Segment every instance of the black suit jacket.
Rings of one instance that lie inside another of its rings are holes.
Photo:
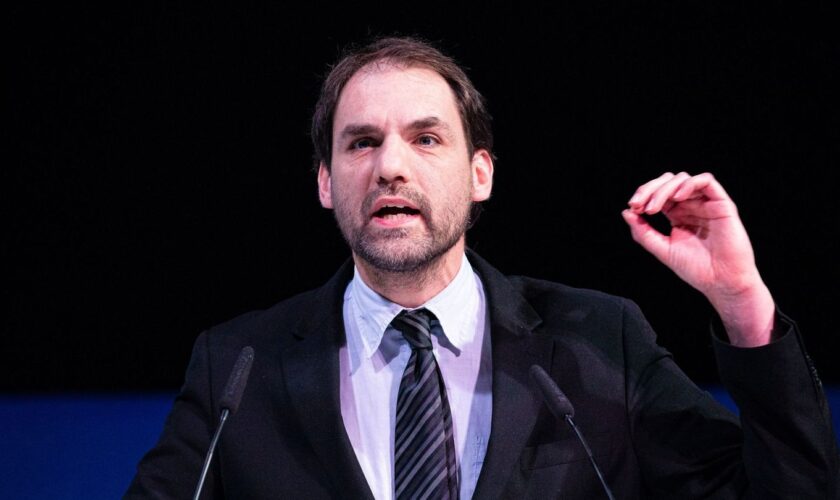
[[[604,498],[601,486],[582,447],[566,424],[551,417],[529,377],[529,368],[535,363],[550,373],[575,406],[576,421],[586,437],[606,479],[618,498],[838,498],[838,456],[825,397],[793,323],[780,315],[777,327],[782,338],[767,347],[745,350],[716,343],[721,376],[740,409],[742,423],[686,377],[662,348],[638,308],[626,299],[522,277],[505,277],[471,251],[468,256],[485,287],[491,328],[493,367],[492,433],[474,498]],[[353,271],[348,261],[325,286],[289,299],[267,310],[251,313],[202,333],[197,339],[183,386],[156,446],[143,457],[125,498],[190,498],[220,412],[218,402],[231,369],[243,345],[254,346],[255,360],[240,408],[226,423],[205,487],[204,498],[373,498],[346,434],[340,413],[338,349],[343,342],[342,296]]]

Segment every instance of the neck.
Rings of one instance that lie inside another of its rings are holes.
[[[400,272],[385,271],[375,268],[354,254],[353,258],[362,279],[370,288],[388,300],[407,308],[415,308],[425,303],[449,285],[460,270],[464,252],[464,238],[439,257],[419,268],[410,271]]]

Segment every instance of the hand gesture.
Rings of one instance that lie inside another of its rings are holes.
[[[682,279],[705,295],[720,315],[734,345],[762,345],[768,341],[773,322],[774,306],[772,298],[757,270],[752,247],[735,205],[718,181],[709,172],[693,176],[682,172],[678,174],[667,173],[639,187],[628,203],[629,207],[621,213],[630,228],[633,239],[672,270]],[[648,223],[643,214],[652,215],[663,212],[671,224],[670,235],[662,234]]]

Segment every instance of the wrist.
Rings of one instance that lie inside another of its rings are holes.
[[[720,317],[730,342],[733,346],[742,347],[757,347],[771,343],[775,316],[775,304],[769,289],[761,282],[755,286],[744,290],[737,294],[720,297],[710,301]]]

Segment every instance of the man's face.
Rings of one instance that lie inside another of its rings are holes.
[[[453,93],[443,78],[434,71],[420,67],[402,68],[386,64],[364,67],[351,78],[343,90],[334,115],[331,170],[322,164],[319,173],[319,195],[323,206],[334,209],[338,225],[355,255],[379,270],[397,272],[415,271],[451,250],[457,244],[461,249],[472,202],[488,199],[492,183],[492,162],[486,150],[478,150],[470,158],[462,123]]]

